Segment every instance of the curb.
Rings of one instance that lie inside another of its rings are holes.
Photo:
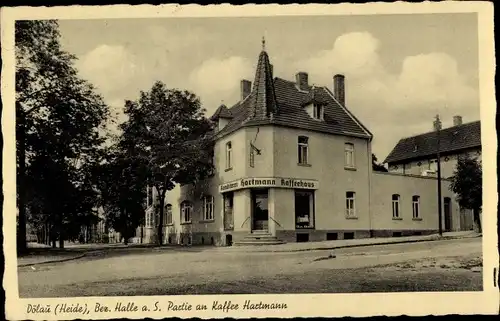
[[[268,250],[259,250],[257,249],[250,252],[257,252],[261,253],[266,252],[276,253],[295,252],[315,251],[330,250],[340,249],[344,248],[363,247],[375,246],[396,244],[411,243],[426,242],[439,241],[460,239],[464,239],[481,237],[481,235],[474,235],[472,236],[466,236],[468,237],[461,236],[457,236],[439,237],[428,239],[404,240],[397,241],[391,242],[380,242],[365,244],[356,244],[342,245],[326,247],[321,247],[300,249],[280,250],[279,249],[275,250],[272,249]]]
[[[241,251],[250,249],[254,249],[248,252],[254,252],[263,253],[267,252],[274,253],[299,252],[314,251],[320,251],[340,249],[344,248],[365,247],[385,245],[398,244],[410,243],[427,242],[449,240],[462,239],[475,238],[482,237],[481,233],[480,235],[460,236],[453,236],[437,237],[426,239],[404,240],[397,241],[391,242],[380,242],[365,244],[354,244],[325,247],[307,248],[303,249],[277,250],[269,249],[271,250],[260,250],[255,247],[235,247],[232,249],[241,248]],[[67,258],[39,262],[35,263],[19,264],[17,266],[18,268],[45,264],[65,262],[79,259],[85,257],[87,254],[102,251],[102,249],[92,249],[75,256]],[[162,250],[162,247],[150,247],[154,249]],[[236,250],[232,250],[232,252]]]
[[[89,250],[80,251],[82,252],[78,255],[71,257],[60,259],[51,260],[38,262],[34,263],[18,264],[17,267],[25,267],[39,265],[54,263],[58,263],[70,261],[79,259],[84,257],[88,255],[86,254],[93,253],[103,251],[103,249],[87,249]]]
[[[70,261],[82,258],[88,253],[84,252],[79,255],[67,258],[61,259],[51,260],[33,263],[19,264],[17,265],[18,269],[20,267],[26,267],[30,266],[47,264],[52,263],[58,263],[63,262]]]

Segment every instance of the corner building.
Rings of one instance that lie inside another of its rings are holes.
[[[315,241],[434,233],[438,230],[437,181],[432,177],[372,172],[371,153],[372,134],[345,106],[344,75],[333,75],[333,88],[311,86],[306,72],[297,72],[295,82],[273,77],[273,67],[264,48],[259,56],[253,85],[249,80],[241,80],[241,100],[231,107],[220,106],[211,118],[216,123],[214,158],[215,174],[197,185],[177,186],[166,195],[164,243],[229,245],[236,244],[277,244],[285,242]],[[158,215],[152,206],[146,210],[146,225],[142,233],[145,242],[155,242]],[[455,200],[448,188],[449,182],[443,179],[443,196]],[[458,205],[453,201],[449,215],[458,215]],[[150,204],[154,203],[155,195],[151,195]]]

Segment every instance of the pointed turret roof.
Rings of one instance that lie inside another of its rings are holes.
[[[229,119],[233,118],[233,117],[229,109],[223,104],[221,104],[218,108],[210,118],[210,119],[214,121],[219,119],[222,118]]]
[[[264,46],[265,43],[263,39],[263,48],[259,56],[252,92],[249,98],[250,100],[248,119],[265,119],[278,113],[278,104],[277,104],[272,71],[272,67],[267,53]]]

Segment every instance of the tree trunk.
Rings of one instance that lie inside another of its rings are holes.
[[[159,204],[160,210],[158,224],[158,244],[160,247],[163,243],[163,222],[164,206],[165,200],[166,190],[160,191],[157,186],[156,189],[157,189],[159,196],[160,194],[159,200]]]
[[[18,227],[19,227],[17,237],[17,249],[19,253],[25,253],[27,249],[26,236],[26,197],[25,188],[26,190],[25,181],[26,153],[25,121],[25,116],[21,106],[18,103],[18,113],[20,113],[18,122],[19,130],[18,134],[19,148],[18,152],[19,154],[19,180],[17,185],[18,187],[18,210],[19,208]]]
[[[45,237],[45,243],[46,245],[50,245],[50,228],[47,223],[45,227],[46,230]]]
[[[54,225],[52,224],[53,225],[49,227],[49,245],[53,246],[52,247],[52,248],[56,248],[57,246],[56,242],[57,240],[56,230]]]
[[[481,219],[480,214],[481,214],[480,209],[475,209],[473,210],[474,222],[474,230],[478,233],[482,233]]]
[[[58,223],[59,235],[59,248],[62,249],[64,248],[64,238],[65,236],[64,229],[62,221],[62,213]]]

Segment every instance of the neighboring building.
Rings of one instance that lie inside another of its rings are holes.
[[[434,123],[434,130],[424,134],[401,139],[383,162],[388,164],[388,168],[390,172],[396,172],[404,174],[422,175],[437,176],[438,126],[441,128],[441,122],[437,119]],[[447,178],[452,177],[458,161],[459,157],[467,155],[481,160],[481,132],[480,121],[473,122],[462,124],[462,116],[455,116],[453,126],[439,131],[439,140],[441,164],[441,173],[442,177]]]
[[[106,216],[103,207],[97,208],[97,213],[96,217],[92,223],[87,226],[82,226],[81,229],[79,241],[85,243],[119,243],[123,241],[120,233],[115,231],[109,227],[106,221]]]
[[[106,219],[104,211],[102,207],[97,208],[97,216],[94,223],[92,223],[87,226],[81,226],[81,236],[80,241],[87,243],[108,243],[109,241],[110,233],[108,228],[106,224]]]
[[[453,175],[460,157],[466,156],[482,160],[481,151],[481,130],[480,121],[476,121],[463,124],[461,116],[454,116],[453,121],[453,126],[448,128],[442,129],[441,122],[438,117],[433,124],[433,131],[419,135],[401,139],[388,156],[384,162],[388,164],[389,172],[396,173],[437,177],[437,152],[439,146],[440,157],[441,177],[450,179]],[[461,230],[468,230],[473,229],[473,215],[472,211],[463,209],[460,213],[459,221]],[[446,220],[445,225],[452,224]]]
[[[273,77],[273,69],[265,49],[259,55],[254,84],[247,80],[241,81],[241,100],[232,107],[221,106],[211,118],[217,125],[214,153],[215,174],[197,186],[177,186],[165,196],[164,243],[230,245],[234,243],[270,244],[283,242],[310,241],[424,234],[436,233],[438,229],[437,182],[435,178],[393,173],[372,172],[371,132],[345,107],[344,75],[333,75],[333,88],[311,86],[306,72],[297,73],[295,82]],[[156,225],[158,221],[154,191],[148,188],[148,206],[143,233],[145,243],[156,242]],[[448,187],[449,181],[443,180],[443,199],[446,215],[452,223],[447,230],[460,230],[458,205]]]

